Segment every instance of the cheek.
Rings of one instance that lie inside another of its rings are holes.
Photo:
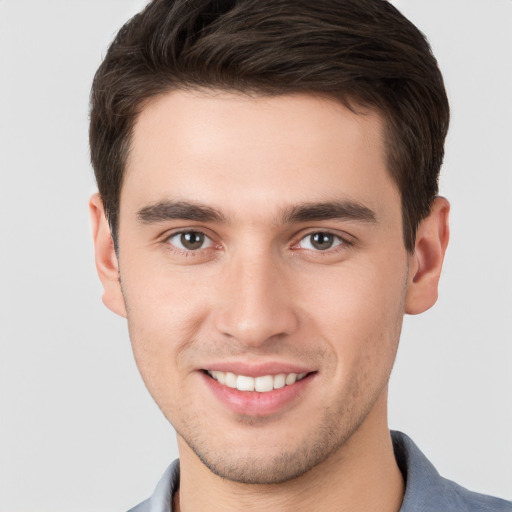
[[[150,392],[159,403],[158,395],[165,396],[165,390],[180,385],[189,370],[181,361],[180,356],[194,340],[207,313],[203,305],[204,289],[185,272],[175,271],[171,274],[168,270],[153,266],[146,268],[134,265],[133,270],[127,267],[122,269],[123,292],[126,304],[129,333],[135,359],[140,372]]]
[[[398,344],[404,310],[406,265],[391,265],[384,272],[381,265],[358,264],[340,268],[338,272],[330,272],[329,279],[317,275],[314,282],[307,283],[302,293],[309,298],[301,307],[313,327],[328,343],[337,361],[337,370],[347,378],[355,372],[359,372],[364,368],[383,369],[386,373],[393,362]],[[325,284],[321,287],[317,286],[319,282]]]
[[[200,320],[203,310],[201,305],[205,292],[205,287],[201,284],[204,280],[198,279],[196,275],[187,268],[169,268],[164,264],[137,265],[135,261],[131,268],[122,268],[123,293],[127,304],[129,319],[135,329],[154,334],[161,333],[162,335],[175,333],[181,330],[186,331],[192,328]]]

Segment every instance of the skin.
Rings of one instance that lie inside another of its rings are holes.
[[[90,201],[98,271],[104,287],[104,304],[127,319],[136,362],[151,395],[177,431],[181,465],[180,494],[174,505],[185,510],[241,510],[366,510],[398,511],[403,495],[403,481],[394,459],[387,421],[387,385],[397,348],[404,313],[420,313],[435,304],[440,271],[448,239],[448,202],[440,197],[434,202],[431,215],[420,224],[414,253],[406,252],[403,242],[400,196],[386,168],[383,119],[371,110],[356,115],[337,102],[308,95],[253,97],[218,91],[174,91],[154,99],[146,105],[136,122],[121,194],[118,255],[114,250],[100,198],[96,194]],[[242,414],[229,408],[210,391],[204,371],[218,364],[256,365],[262,363],[302,365],[310,374],[298,396],[270,414]],[[306,205],[341,203],[346,210],[341,217],[320,218],[292,215]],[[205,243],[195,250],[180,246],[182,232],[205,234]],[[191,205],[215,210],[216,218],[186,220]],[[312,234],[330,233],[332,245],[313,246]],[[155,215],[156,204],[165,205],[164,214]],[[347,204],[366,214],[354,216]]]

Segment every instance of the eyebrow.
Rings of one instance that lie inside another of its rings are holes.
[[[146,206],[138,211],[137,216],[142,222],[147,224],[176,219],[204,222],[225,222],[227,218],[218,210],[208,206],[187,201],[179,201],[165,200],[152,205]]]
[[[377,218],[375,212],[366,206],[356,201],[348,200],[343,200],[339,201],[334,201],[315,203],[306,203],[295,205],[284,210],[282,215],[285,223],[296,223],[312,221],[333,220],[349,220],[360,221],[370,223],[377,223]]]
[[[303,203],[285,208],[281,213],[281,223],[288,224],[314,221],[333,220],[351,220],[372,223],[377,223],[376,214],[368,207],[356,201],[347,200],[339,201]],[[186,201],[166,200],[144,207],[137,212],[137,216],[140,221],[146,224],[156,223],[175,219],[205,222],[227,223],[227,217],[218,209],[202,204]]]

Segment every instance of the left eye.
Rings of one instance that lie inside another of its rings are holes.
[[[319,251],[324,251],[332,248],[342,244],[344,242],[340,237],[327,232],[315,232],[317,233],[312,233],[306,236],[299,242],[299,246],[304,249]]]
[[[169,243],[178,248],[182,250],[190,251],[194,251],[207,248],[212,246],[213,244],[212,240],[205,235],[204,233],[196,231],[186,231],[188,232],[183,232],[172,235],[167,239]]]

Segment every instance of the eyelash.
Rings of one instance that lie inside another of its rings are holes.
[[[164,238],[164,242],[171,251],[179,256],[194,257],[204,255],[204,251],[215,247],[220,248],[221,244],[216,244],[210,236],[203,231],[199,230],[189,229],[171,233]],[[339,241],[335,246],[324,250],[304,249],[320,257],[331,255],[347,249],[354,245],[354,242],[345,237],[328,230],[316,230],[303,235],[300,238],[296,243],[292,244],[291,249],[297,251],[301,249],[299,245],[301,242],[309,237],[320,234],[330,236]],[[183,248],[178,247],[171,242],[171,239],[185,234],[196,234],[204,236],[205,239],[210,241],[209,247],[200,248],[196,250]]]
[[[210,236],[208,236],[204,231],[198,230],[190,229],[188,230],[181,230],[177,232],[174,232],[165,237],[164,241],[167,245],[168,249],[180,256],[190,257],[190,256],[194,257],[199,256],[204,253],[205,250],[215,246],[215,243]],[[171,239],[180,236],[187,234],[195,234],[204,236],[205,241],[209,239],[210,243],[208,247],[202,248],[196,250],[183,248],[178,247],[171,242]]]
[[[300,249],[299,244],[308,238],[310,238],[316,235],[325,235],[329,236],[338,241],[337,244],[324,250],[316,249],[304,249],[315,253],[315,255],[324,256],[331,255],[340,251],[344,250],[353,245],[353,242],[342,236],[340,234],[334,233],[328,230],[320,230],[316,231],[312,231],[302,236],[297,243],[292,246],[292,249]]]

